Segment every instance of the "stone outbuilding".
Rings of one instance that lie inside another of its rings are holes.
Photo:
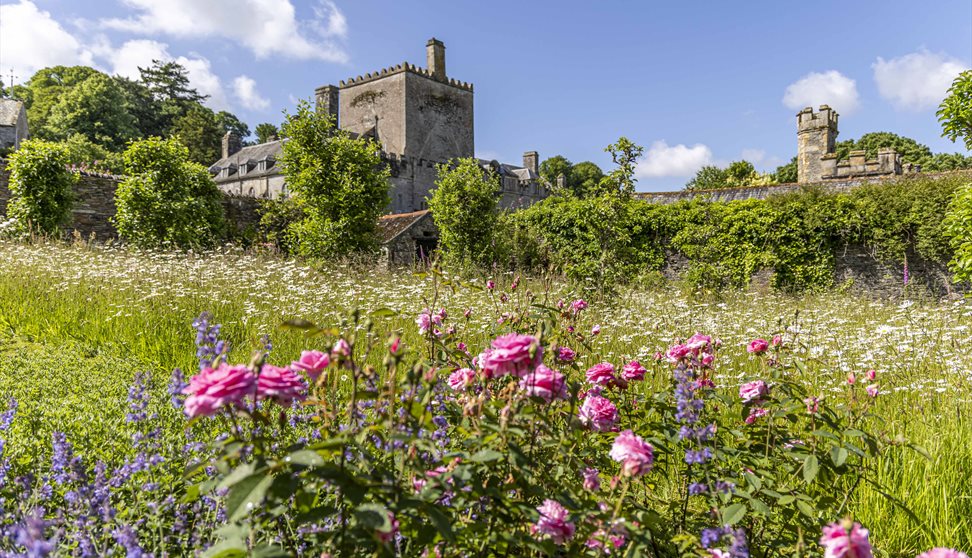
[[[0,99],[0,152],[12,151],[18,149],[21,142],[29,138],[29,134],[26,109],[22,101],[11,99]]]
[[[218,187],[227,194],[246,197],[275,199],[286,196],[287,190],[280,162],[282,152],[283,140],[279,140],[243,147],[239,137],[229,132],[223,138],[221,159],[210,166],[210,173]]]
[[[433,256],[438,244],[439,232],[428,209],[414,212],[384,215],[379,219],[378,227],[382,248],[382,257],[389,266],[409,266],[429,261]]]

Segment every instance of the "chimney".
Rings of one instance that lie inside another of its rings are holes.
[[[527,168],[535,174],[539,175],[539,161],[538,152],[534,151],[528,151],[523,154],[523,167]]]
[[[232,132],[227,132],[222,139],[222,158],[226,158],[240,151],[242,147],[241,138]]]
[[[316,108],[319,113],[324,113],[330,115],[336,128],[338,127],[339,99],[339,88],[333,85],[326,85],[319,87],[315,90]]]
[[[443,42],[431,37],[427,44],[427,63],[428,69],[434,79],[441,81],[446,81],[445,47]]]

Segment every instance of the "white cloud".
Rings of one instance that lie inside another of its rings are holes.
[[[790,109],[799,110],[807,106],[814,107],[825,104],[834,108],[842,114],[849,114],[855,111],[859,105],[859,97],[855,81],[835,70],[831,70],[823,73],[812,72],[787,87],[783,99],[783,104]]]
[[[758,164],[764,161],[766,154],[765,150],[753,148],[746,148],[748,149],[743,149],[741,155],[743,159],[751,162],[754,164]]]
[[[31,0],[22,0],[18,3],[0,5],[0,66],[8,82],[11,68],[15,74],[17,83],[23,83],[33,75],[36,71],[45,67],[57,65],[93,65],[92,53],[56,21],[52,18],[49,12],[39,10]]]
[[[251,110],[264,110],[269,107],[270,101],[266,98],[260,95],[256,88],[256,82],[251,78],[245,75],[241,75],[234,79],[233,86],[235,95],[244,107]]]
[[[958,59],[952,58],[942,53],[936,54],[923,50],[888,60],[879,57],[873,65],[874,77],[880,95],[899,109],[922,110],[936,107],[945,96],[948,89],[955,77],[969,67]]]
[[[712,162],[712,153],[710,148],[703,144],[696,144],[690,147],[683,144],[670,146],[662,139],[653,143],[644,156],[637,164],[636,171],[636,176],[640,178],[679,177],[692,176],[699,168]]]
[[[260,59],[276,54],[298,59],[315,59],[333,62],[346,62],[347,55],[341,43],[348,31],[346,18],[331,0],[319,0],[313,10],[313,18],[298,18],[291,0],[167,0],[163,2],[156,0],[123,0],[127,5],[141,13],[132,18],[103,20],[103,24],[110,28],[144,34],[166,34],[179,37],[220,37],[243,44]]]

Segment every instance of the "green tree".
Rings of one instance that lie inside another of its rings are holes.
[[[176,247],[185,249],[215,246],[219,242],[225,228],[225,219],[221,202],[223,195],[212,180],[206,168],[190,160],[188,149],[177,140],[154,137],[133,142],[123,155],[126,177],[118,187],[115,194],[116,214],[113,221],[121,236],[136,245],[144,247]]]
[[[110,77],[97,72],[67,92],[51,110],[46,128],[49,136],[58,139],[65,139],[74,134],[82,134],[93,142],[113,150],[120,149],[139,132],[135,127],[135,120],[129,112],[124,91]]]
[[[737,186],[743,186],[748,184],[754,180],[758,175],[753,164],[745,160],[731,162],[726,169],[727,180],[730,185]]]
[[[461,266],[470,264],[486,267],[494,261],[493,241],[497,218],[498,193],[500,189],[499,177],[491,170],[484,170],[473,157],[456,160],[451,164],[438,165],[438,176],[436,187],[427,203],[440,233],[440,249],[448,262]]]
[[[644,148],[621,136],[617,142],[606,147],[605,151],[611,154],[612,161],[615,165],[615,169],[601,179],[598,185],[598,194],[613,193],[622,198],[630,198],[634,193],[636,180],[635,173],[637,160],[643,155]]]
[[[198,106],[207,99],[209,95],[203,95],[190,86],[188,72],[185,67],[174,61],[164,62],[157,60],[153,60],[152,65],[146,68],[139,67],[141,81],[148,89],[152,96],[159,105],[162,129],[169,133],[176,120],[185,114],[191,107]]]
[[[777,167],[773,174],[774,181],[781,184],[790,183],[796,183],[798,179],[798,167],[797,158],[795,155],[789,163]]]
[[[62,145],[38,139],[30,139],[22,143],[19,149],[12,154],[9,161],[10,178],[9,187],[11,194],[7,207],[7,217],[17,221],[17,229],[23,232],[34,231],[53,235],[71,216],[72,188],[77,180],[77,175],[66,168],[68,156],[66,148]]]
[[[250,136],[250,130],[247,124],[241,121],[233,114],[227,111],[221,111],[215,115],[224,135],[227,131],[233,133],[243,140]]]
[[[148,87],[139,81],[120,76],[114,76],[113,79],[125,95],[128,110],[134,119],[138,137],[164,136],[168,134],[167,123],[163,115],[162,105],[152,94]]]
[[[183,115],[177,118],[174,123],[171,132],[172,136],[179,139],[181,143],[189,149],[190,159],[195,162],[207,166],[218,160],[221,154],[221,143],[224,133],[216,114],[210,109],[198,104],[192,104]]]
[[[257,138],[257,143],[259,144],[268,142],[279,137],[279,131],[277,127],[270,123],[259,123],[255,129],[255,134]]]
[[[377,221],[389,202],[388,187],[388,170],[382,166],[379,145],[367,138],[353,138],[345,131],[336,129],[330,117],[315,111],[307,101],[300,101],[295,114],[288,114],[281,130],[282,137],[290,140],[283,144],[283,171],[289,186],[304,217],[289,228],[298,254],[310,256],[341,256],[357,251],[366,251],[378,248]]]
[[[573,165],[568,159],[561,155],[556,155],[541,162],[539,166],[539,173],[551,186],[556,186],[558,176],[562,174],[568,182],[568,190],[571,172]]]
[[[98,72],[92,68],[84,66],[56,66],[38,70],[25,84],[13,87],[13,97],[24,101],[27,109],[27,114],[32,134],[39,139],[56,139],[48,136],[46,128],[49,115],[53,107],[74,87]]]
[[[573,165],[567,178],[568,187],[574,192],[577,197],[583,198],[588,196],[597,191],[598,186],[604,177],[604,173],[600,167],[591,161],[586,161]]]
[[[839,160],[847,159],[851,150],[864,150],[868,159],[875,158],[879,149],[886,148],[894,148],[902,157],[902,162],[925,166],[933,156],[929,147],[916,141],[916,140],[888,132],[872,132],[863,135],[857,140],[846,140],[838,143],[835,150]]]
[[[702,167],[697,171],[695,176],[685,185],[685,190],[709,190],[725,188],[728,186],[729,178],[726,170],[714,165],[707,165]]]
[[[972,70],[966,70],[957,76],[950,87],[947,95],[940,105],[937,114],[939,121],[942,125],[943,132],[942,136],[956,142],[959,138],[963,139],[966,149],[972,152]]]

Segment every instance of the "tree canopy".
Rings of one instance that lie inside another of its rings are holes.
[[[74,134],[81,134],[94,143],[116,150],[123,148],[126,142],[137,136],[138,132],[134,118],[129,112],[125,93],[114,80],[101,73],[94,73],[62,96],[52,108],[45,129],[46,134],[50,137],[59,140],[63,140]]]
[[[260,123],[255,127],[256,142],[259,144],[268,142],[279,137],[279,132],[278,127],[270,123]]]
[[[283,144],[282,162],[287,183],[302,214],[302,218],[290,225],[289,230],[298,254],[309,256],[340,256],[359,251],[368,251],[377,248],[377,221],[389,202],[387,177],[389,171],[381,165],[380,146],[368,138],[352,138],[347,132],[336,129],[328,116],[313,109],[307,101],[300,101],[295,114],[288,114],[281,130],[282,137],[290,140]]]
[[[448,164],[439,165],[436,187],[428,201],[428,205],[439,232],[439,246],[447,262],[462,266],[471,264],[486,267],[493,263],[493,235],[497,220],[497,193],[500,189],[499,177],[491,170],[484,170],[475,158],[463,158]]]
[[[961,138],[964,142],[965,148],[972,151],[972,70],[966,70],[957,76],[950,87],[947,95],[940,105],[936,114],[943,127],[943,136],[955,142]]]

